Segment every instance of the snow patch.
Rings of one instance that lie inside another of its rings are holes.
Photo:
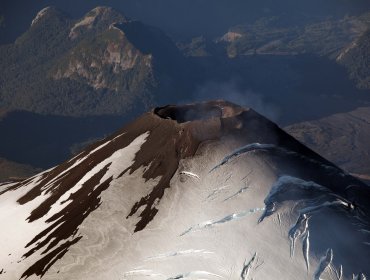
[[[189,256],[207,254],[214,254],[214,252],[211,252],[203,249],[199,250],[194,249],[190,249],[188,250],[178,251],[161,254],[155,256],[149,257],[145,260],[153,260],[166,259],[172,257],[186,256],[189,255]]]
[[[226,223],[231,221],[235,221],[240,219],[248,215],[263,211],[266,209],[262,208],[252,208],[254,209],[249,209],[245,211],[237,213],[231,214],[221,219],[217,220],[210,220],[191,227],[180,235],[181,236],[182,236],[191,232],[192,232],[208,228],[210,228],[217,225]]]
[[[189,177],[194,178],[198,180],[200,180],[200,177],[196,174],[192,172],[186,171],[181,171],[180,173],[181,175],[185,175]]]
[[[173,277],[168,278],[167,280],[183,279],[187,278],[204,279],[198,277],[208,277],[212,276],[218,278],[225,278],[221,276],[217,274],[216,274],[206,271],[190,271],[192,272],[188,272],[177,275]]]

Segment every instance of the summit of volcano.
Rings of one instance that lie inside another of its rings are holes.
[[[0,186],[0,221],[2,228],[0,235],[0,279],[255,279],[365,279],[369,277],[370,243],[370,188],[306,147],[269,120],[252,109],[221,100],[208,102],[160,107],[144,114],[112,135],[89,147],[73,158],[35,176],[19,182],[8,182]]]

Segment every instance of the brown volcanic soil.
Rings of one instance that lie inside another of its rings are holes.
[[[363,107],[350,112],[337,114],[318,120],[300,123],[286,127],[285,130],[306,145],[323,156],[354,175],[366,181],[370,180],[370,107]]]
[[[341,177],[336,174],[329,174],[320,164],[327,166],[337,170],[335,166],[298,142],[272,122],[250,109],[245,109],[239,106],[223,101],[213,101],[211,102],[178,106],[168,106],[157,108],[127,125],[110,137],[93,145],[71,160],[66,162],[43,174],[37,184],[27,193],[17,201],[22,205],[35,199],[45,191],[49,197],[31,212],[27,221],[31,222],[39,219],[48,213],[52,205],[71,189],[95,166],[112,155],[116,151],[127,147],[134,139],[143,134],[149,132],[149,136],[136,154],[133,164],[118,176],[124,176],[127,172],[132,173],[141,167],[146,167],[143,177],[146,180],[160,178],[157,184],[150,193],[137,201],[126,218],[129,218],[141,210],[134,232],[139,231],[145,228],[158,212],[156,205],[162,198],[166,189],[170,187],[170,181],[178,167],[180,160],[194,155],[202,142],[225,139],[231,137],[245,144],[258,142],[278,145],[309,159],[306,164],[301,178],[309,177],[320,183],[337,187],[342,190],[354,182],[352,177]],[[88,215],[101,205],[100,194],[109,187],[112,177],[100,182],[111,164],[107,165],[85,182],[81,188],[70,196],[64,203],[68,201],[68,205],[47,220],[49,226],[26,245],[30,250],[24,255],[24,259],[41,250],[44,257],[26,270],[22,276],[27,277],[34,275],[42,276],[51,265],[50,260],[54,262],[65,254],[70,246],[79,241],[78,228]],[[289,169],[303,164],[300,157],[293,158],[276,155],[277,159]],[[19,188],[30,182],[31,178],[2,191],[0,195],[4,192]],[[110,142],[90,155],[91,151],[106,142]],[[84,158],[86,158],[73,167],[75,163]],[[70,168],[62,177],[60,174]],[[361,186],[353,191],[361,191]]]

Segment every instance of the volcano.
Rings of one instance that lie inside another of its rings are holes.
[[[203,103],[160,107],[143,115],[106,139],[95,144],[68,161],[21,182],[8,182],[0,186],[0,279],[277,279],[365,279],[370,276],[370,188],[309,149],[282,130],[276,125],[253,110],[220,100]]]

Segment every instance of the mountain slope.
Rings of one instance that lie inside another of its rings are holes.
[[[362,89],[370,89],[370,67],[369,63],[370,59],[370,29],[357,39],[350,45],[338,56],[337,61],[341,64],[345,65],[347,68],[351,78],[356,82],[358,87]]]
[[[253,111],[224,101],[213,101],[206,103],[161,107],[143,115],[113,135],[85,150],[69,161],[22,182],[9,183],[1,186],[0,204],[2,208],[0,215],[5,230],[1,233],[1,272],[4,279],[32,278],[57,279],[180,279],[184,278],[197,279],[337,279],[365,279],[369,274],[369,236],[370,192],[368,187],[307,148],[262,116]]]
[[[166,89],[165,83],[176,79],[178,73],[167,67],[175,63],[179,67],[179,52],[175,53],[176,47],[166,35],[149,26],[132,21],[111,8],[107,7],[97,7],[78,20],[72,19],[56,8],[49,7],[40,11],[33,21],[30,27],[14,44],[0,46],[0,98],[1,106],[9,110],[25,110],[38,113],[74,116],[89,115],[118,114],[128,114],[142,107],[146,108],[159,101],[164,97],[171,98]],[[144,50],[138,40],[146,39],[151,48]],[[167,56],[157,56],[157,49],[167,52]],[[136,37],[131,39],[133,31]]]
[[[292,125],[284,128],[293,136],[312,149],[338,165],[349,172],[354,173],[365,179],[370,179],[370,148],[368,144],[368,140],[370,136],[370,107],[363,107],[350,112],[332,115],[328,117],[313,121],[304,122]]]
[[[360,16],[346,17],[339,19],[323,19],[310,22],[295,20],[291,22],[285,16],[265,17],[259,19],[252,24],[243,24],[230,28],[228,32],[216,40],[217,44],[224,45],[226,52],[229,57],[234,57],[242,55],[264,54],[279,55],[292,55],[308,53],[336,58],[340,52],[366,32],[370,25],[370,14],[366,13]]]

